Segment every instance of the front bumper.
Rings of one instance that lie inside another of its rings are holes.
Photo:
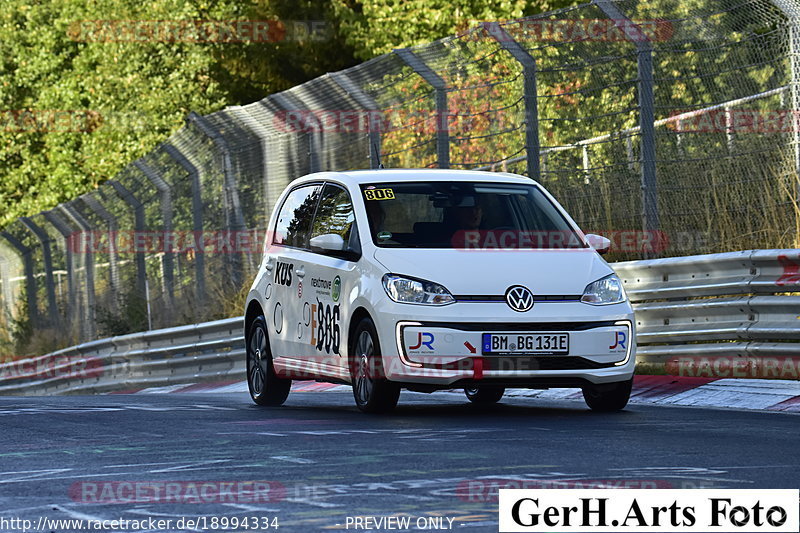
[[[479,384],[542,388],[562,386],[569,387],[624,381],[632,377],[635,365],[635,324],[631,308],[627,303],[597,307],[577,302],[538,303],[529,313],[515,313],[505,305],[485,303],[459,303],[440,308],[424,308],[415,305],[414,315],[391,313],[382,316],[393,316],[395,320],[383,322],[379,332],[383,349],[383,370],[387,379],[412,386],[416,384],[438,388],[474,386]],[[569,352],[543,355],[484,354],[483,333],[506,333],[512,336],[525,332],[550,334],[563,333],[569,334]]]

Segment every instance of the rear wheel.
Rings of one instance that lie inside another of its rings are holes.
[[[583,395],[586,403],[592,410],[603,412],[618,411],[624,409],[629,400],[632,388],[633,378],[627,381],[605,384],[601,384],[589,386],[583,388]]]
[[[400,393],[400,387],[386,379],[383,371],[381,353],[376,329],[371,319],[365,318],[357,325],[350,352],[350,364],[354,398],[357,406],[361,411],[369,413],[383,413],[393,410],[397,403]]]
[[[482,386],[480,387],[465,388],[465,393],[470,402],[477,404],[486,405],[497,403],[503,396],[505,391],[505,387],[498,387]]]
[[[272,356],[268,341],[266,324],[263,316],[254,320],[249,329],[246,348],[247,356],[247,379],[248,387],[251,397],[256,404],[264,406],[281,406],[287,398],[291,387],[291,380],[279,378],[275,373],[273,365]]]

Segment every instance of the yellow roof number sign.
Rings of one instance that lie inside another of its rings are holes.
[[[368,189],[364,190],[365,200],[385,200],[394,199],[395,197],[393,190],[390,188],[386,188],[382,189]]]

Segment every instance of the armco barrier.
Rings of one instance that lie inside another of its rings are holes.
[[[800,355],[800,314],[800,297],[790,293],[800,292],[800,249],[750,251],[617,263],[612,265],[622,279],[636,311],[638,352],[638,361],[662,363],[679,356],[780,357]],[[242,334],[243,316],[224,320],[115,337],[82,344],[33,359],[0,365],[0,395],[22,395],[96,393],[238,378],[244,379],[245,348]]]
[[[638,361],[662,363],[676,356],[697,355],[736,357],[783,357],[800,356],[800,335],[800,297],[791,293],[800,293],[800,249],[783,250],[759,250],[619,263],[612,265],[624,283],[636,311],[638,354]]]

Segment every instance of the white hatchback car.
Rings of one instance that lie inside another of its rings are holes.
[[[395,408],[401,389],[423,392],[463,388],[469,401],[486,404],[499,401],[507,388],[580,387],[588,406],[595,410],[624,409],[630,395],[635,362],[634,314],[619,279],[598,253],[608,250],[609,240],[584,234],[545,188],[528,178],[512,174],[445,170],[379,170],[372,171],[320,172],[292,181],[276,204],[269,226],[263,260],[246,302],[245,325],[248,388],[255,403],[262,405],[283,405],[294,379],[352,384],[356,405],[365,412],[384,412]]]

